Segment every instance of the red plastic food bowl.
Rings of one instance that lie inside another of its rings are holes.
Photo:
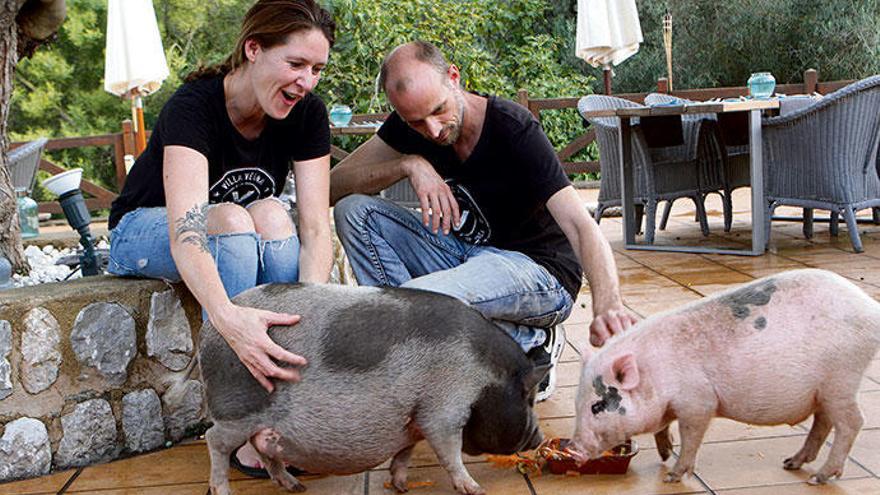
[[[546,457],[548,470],[554,474],[566,474],[570,472],[576,472],[582,474],[625,474],[632,458],[637,454],[639,449],[637,443],[631,439],[624,443],[613,448],[610,453],[595,459],[591,459],[579,466],[570,456],[558,451],[551,455]],[[569,440],[560,438],[556,446],[560,444],[565,445]]]

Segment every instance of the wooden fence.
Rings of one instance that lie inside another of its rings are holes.
[[[134,147],[134,134],[131,130],[131,121],[123,121],[123,132],[118,133],[93,136],[61,138],[49,139],[44,151],[49,151],[89,147],[101,147],[112,146],[114,150],[114,161],[117,190],[121,190],[126,176],[126,171],[124,163],[124,155],[133,153]],[[109,208],[112,202],[118,196],[117,192],[109,190],[96,184],[84,177],[81,183],[81,190],[89,196],[85,201],[90,210]],[[51,162],[44,155],[41,159],[39,168],[54,175],[65,171],[66,169]],[[39,212],[63,213],[60,205],[57,201],[39,202]],[[10,144],[10,150],[26,143],[20,142]]]
[[[135,133],[130,120],[122,122],[122,132],[95,136],[50,139],[45,149],[48,151],[95,146],[113,146],[116,183],[117,191],[121,190],[126,176],[124,155],[134,154]],[[571,162],[570,158],[595,140],[595,131],[588,129],[573,140],[557,154],[568,174],[598,172],[600,164],[596,161]],[[703,89],[688,89],[669,92],[666,78],[658,80],[657,91],[684,98],[701,101],[716,98],[729,98],[747,95],[749,90],[746,86]],[[818,71],[811,69],[804,72],[804,83],[777,85],[775,92],[785,94],[812,94],[817,92],[825,95],[855,81],[818,82]],[[525,107],[540,121],[542,112],[556,110],[576,108],[579,97],[530,99],[527,90],[519,90],[516,100]],[[86,201],[91,210],[109,208],[118,193],[97,185],[83,177],[81,189],[90,196]],[[375,127],[364,126],[360,127],[331,128],[331,133],[335,135],[368,135],[375,133]],[[359,124],[384,120],[388,114],[359,114],[352,117],[352,123]],[[39,203],[40,212],[61,213],[61,208],[57,201]],[[65,169],[43,158],[39,167],[55,175]],[[642,103],[648,93],[628,93],[613,95]],[[330,153],[334,159],[340,160],[348,156],[347,152],[333,145]],[[25,143],[11,143],[10,150]]]

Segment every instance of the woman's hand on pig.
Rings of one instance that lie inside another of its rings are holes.
[[[621,304],[618,304],[603,310],[596,311],[595,316],[590,326],[590,344],[596,347],[600,347],[612,336],[622,332],[637,322],[637,317]]]
[[[267,331],[269,327],[277,325],[293,325],[299,322],[301,316],[279,313],[247,307],[230,305],[232,309],[215,318],[210,318],[213,324],[257,381],[270,393],[275,389],[270,377],[295,382],[300,380],[299,370],[291,367],[281,367],[276,362],[284,362],[294,366],[302,366],[308,363],[306,359],[281,347],[269,338]]]

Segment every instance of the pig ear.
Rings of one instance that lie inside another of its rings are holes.
[[[524,389],[529,392],[539,384],[549,372],[552,366],[551,364],[535,366],[533,369],[528,372],[523,378]]]
[[[612,365],[612,371],[614,379],[622,390],[631,390],[638,386],[640,380],[638,366],[635,358],[633,354],[625,354],[616,358]]]

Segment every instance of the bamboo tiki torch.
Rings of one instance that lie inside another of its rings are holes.
[[[666,57],[668,77],[668,91],[672,92],[673,88],[672,61],[672,16],[668,9],[667,10],[663,20],[663,35]]]

